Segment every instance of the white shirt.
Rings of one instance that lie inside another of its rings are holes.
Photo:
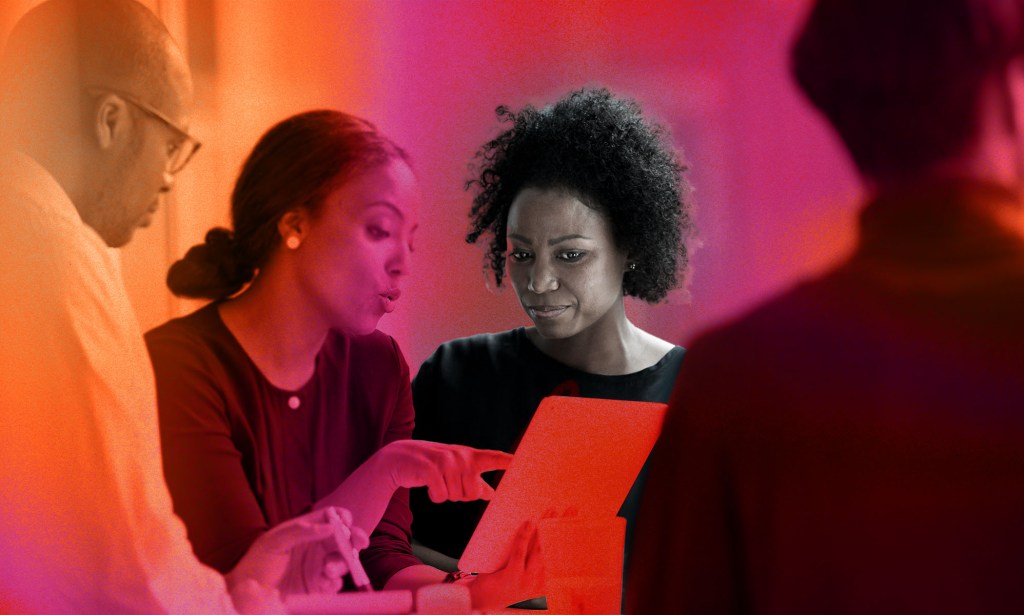
[[[233,613],[222,576],[195,560],[181,521],[174,515],[161,468],[154,376],[139,327],[123,286],[119,257],[81,218],[63,189],[40,165],[26,156],[11,152],[0,154],[0,612],[153,613]]]

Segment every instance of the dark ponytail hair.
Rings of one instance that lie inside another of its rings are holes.
[[[221,299],[235,294],[251,281],[281,240],[277,225],[283,215],[298,208],[304,208],[315,216],[327,197],[347,180],[352,172],[396,159],[408,162],[407,154],[379,132],[372,123],[339,111],[319,110],[294,115],[275,125],[261,137],[244,164],[232,194],[232,231],[222,228],[211,229],[206,235],[204,243],[191,248],[183,258],[172,265],[167,276],[167,285],[175,295],[199,298]]]

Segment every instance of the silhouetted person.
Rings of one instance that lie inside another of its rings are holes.
[[[1024,3],[1010,0],[945,0],[937,3],[885,0],[823,0],[814,6],[792,52],[796,81],[842,137],[871,195],[861,215],[859,243],[849,260],[699,339],[690,347],[652,465],[638,522],[628,600],[630,612],[907,613],[1024,613],[1024,333],[1024,41]]]

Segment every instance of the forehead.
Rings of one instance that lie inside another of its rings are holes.
[[[168,41],[167,46],[168,62],[166,79],[168,86],[168,90],[166,98],[167,112],[171,119],[181,125],[187,126],[193,112],[194,102],[194,93],[191,75],[186,62],[180,50],[172,42]]]
[[[587,205],[576,196],[565,190],[535,188],[529,187],[519,192],[510,206],[507,229],[509,234],[517,234],[529,237],[547,237],[571,234],[580,234],[589,236],[595,239],[611,237],[611,226],[606,216],[595,209]]]
[[[160,110],[179,126],[188,128],[193,111],[194,100],[193,85],[190,72],[186,61],[181,51],[170,39],[164,41],[163,50],[164,61],[161,73],[157,78],[153,88],[159,92],[155,97],[159,100],[151,101],[153,106]]]
[[[328,198],[328,202],[341,206],[335,209],[348,216],[359,217],[369,212],[379,212],[397,216],[410,223],[414,223],[418,215],[421,199],[417,182],[412,171],[404,161],[395,159],[382,164],[377,164],[364,169],[358,169]]]

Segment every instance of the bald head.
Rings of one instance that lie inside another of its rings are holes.
[[[161,21],[146,8],[132,0],[56,0],[78,6],[80,35],[79,47],[80,73],[84,85],[99,86],[131,93],[173,117],[177,110],[175,106],[183,103],[181,97],[191,97],[192,89],[191,79],[184,57]]]
[[[3,95],[4,108],[16,113],[26,113],[42,105],[46,107],[76,108],[76,99],[80,98],[86,88],[96,87],[127,92],[173,117],[191,102],[192,86],[188,68],[181,53],[162,22],[146,8],[134,0],[49,0],[29,11],[16,25],[7,42],[2,63]]]
[[[0,67],[3,82],[0,97],[0,141],[33,157],[59,182],[84,220],[112,247],[126,244],[137,228],[148,224],[158,205],[158,196],[172,187],[172,154],[187,138],[188,121],[192,110],[192,85],[189,70],[182,54],[159,19],[135,0],[48,0],[26,14],[11,32]]]

